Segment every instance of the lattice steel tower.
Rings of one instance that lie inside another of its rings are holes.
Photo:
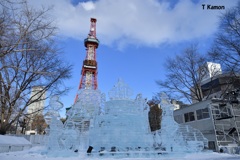
[[[92,89],[96,90],[98,86],[97,79],[97,71],[96,52],[97,47],[98,49],[99,42],[96,36],[96,21],[98,21],[94,18],[91,18],[90,23],[91,21],[90,27],[90,31],[87,38],[84,40],[84,44],[86,48],[86,57],[84,61],[83,62],[81,76],[80,84],[78,89]],[[75,100],[75,103],[78,99],[78,95],[77,93]]]

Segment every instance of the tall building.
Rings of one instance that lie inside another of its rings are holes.
[[[42,126],[44,123],[43,115],[43,111],[45,106],[45,102],[46,94],[44,90],[43,91],[44,87],[42,86],[33,86],[32,89],[30,97],[31,97],[32,101],[35,101],[36,99],[36,102],[34,102],[28,106],[28,110],[27,111],[29,119],[28,119],[26,131],[25,133],[28,134],[37,134],[37,131],[35,130],[36,126]]]
[[[42,115],[45,104],[45,100],[44,99],[46,98],[45,91],[43,91],[44,86],[36,86],[32,87],[31,95],[30,96],[32,97],[32,101],[37,100],[37,102],[35,102],[29,105],[28,108],[27,113],[30,114],[37,114]],[[40,100],[40,101],[38,100],[39,98]]]

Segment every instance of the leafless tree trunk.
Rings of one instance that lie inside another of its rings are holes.
[[[2,6],[0,10],[0,78],[0,134],[4,134],[18,118],[19,116],[26,115],[26,108],[31,104],[43,100],[39,97],[47,92],[48,93],[45,99],[54,94],[60,94],[66,91],[67,88],[62,87],[63,80],[70,78],[71,65],[64,62],[61,58],[61,51],[58,45],[57,46],[56,28],[48,15],[49,9],[42,8],[41,10],[36,10],[30,7],[27,2],[24,2],[16,4],[20,7],[14,7],[15,3],[8,3],[8,7]],[[43,86],[43,90],[38,91],[34,95],[30,96],[31,88],[35,86]]]
[[[240,2],[238,2],[238,5],[225,12],[221,17],[220,20],[219,30],[216,36],[214,45],[212,49],[209,53],[212,59],[222,64],[222,65],[226,71],[231,72],[239,76],[240,70]]]
[[[205,73],[200,75],[199,70],[199,69],[204,67],[206,63],[206,58],[198,52],[197,45],[191,45],[189,48],[185,49],[185,51],[181,54],[175,56],[177,57],[172,58],[168,58],[168,59],[165,64],[166,73],[166,77],[164,81],[162,80],[157,81],[157,83],[160,87],[161,91],[163,91],[172,96],[172,98],[180,99],[184,99],[184,101],[192,102],[192,100],[200,101],[204,100],[201,91],[201,82],[203,78]]]
[[[158,105],[158,104],[151,103],[149,104],[150,108],[148,115],[149,121],[151,132],[161,129],[162,112],[162,109],[159,108]]]
[[[43,134],[44,131],[47,126],[47,125],[43,116],[44,115],[37,115],[35,116],[34,117],[34,118],[31,124],[31,128],[32,130],[36,130],[37,132],[37,134]]]

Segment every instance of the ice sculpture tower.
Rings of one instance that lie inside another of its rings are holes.
[[[90,130],[90,136],[89,144],[93,147],[95,151],[106,152],[120,152],[141,151],[145,151],[151,149],[153,144],[153,140],[148,120],[148,114],[149,108],[146,101],[141,94],[138,94],[135,99],[131,99],[132,91],[122,80],[119,80],[115,86],[109,91],[109,96],[110,100],[105,103],[104,110],[104,114],[98,115],[95,117],[93,126]]]

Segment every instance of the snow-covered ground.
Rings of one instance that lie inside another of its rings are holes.
[[[75,156],[67,157],[49,157],[45,154],[41,154],[42,147],[34,147],[29,150],[22,151],[16,152],[1,153],[0,156],[0,160],[23,160],[21,159],[28,160],[44,160],[42,159],[49,160],[85,160],[100,159],[111,160],[115,159],[134,160],[154,160],[158,159],[165,160],[238,160],[240,159],[240,155],[221,154],[212,152],[189,153],[180,154],[176,154],[160,155],[156,157],[152,158],[143,158],[139,157],[131,158],[125,158],[107,157],[94,157],[88,156],[85,154],[80,154],[74,157]]]

